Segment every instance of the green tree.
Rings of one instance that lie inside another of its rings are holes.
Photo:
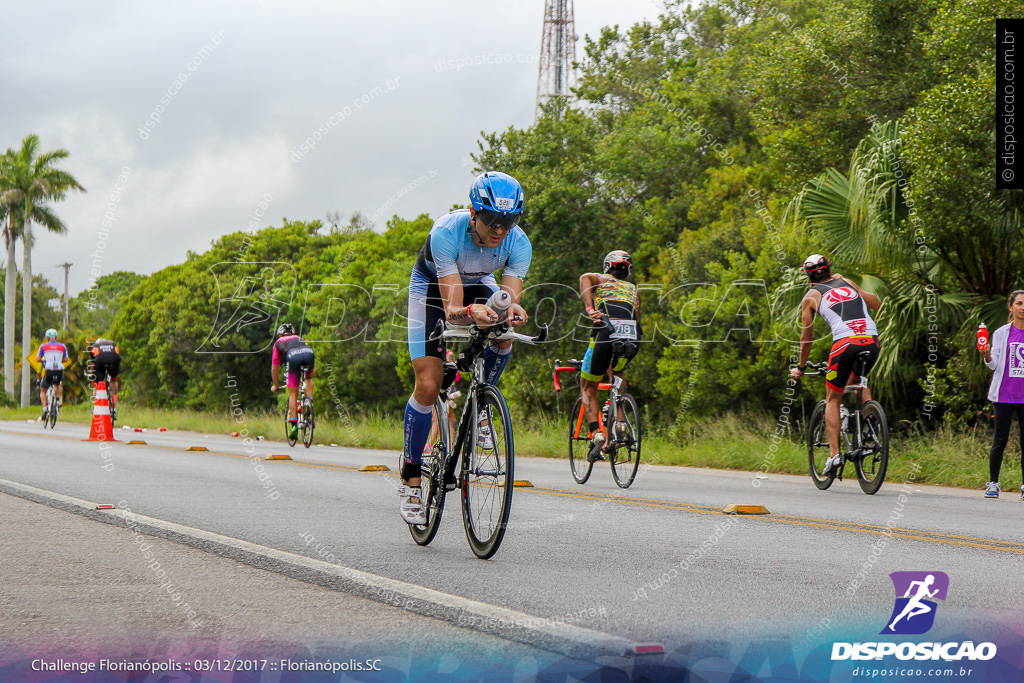
[[[122,301],[133,289],[146,279],[146,275],[125,271],[116,271],[96,279],[95,286],[80,293],[69,300],[69,316],[73,326],[83,329],[93,330],[100,334],[106,334],[121,307]]]
[[[31,229],[33,220],[56,234],[65,234],[67,229],[48,204],[60,200],[71,190],[86,191],[71,174],[57,167],[57,163],[70,155],[64,148],[41,153],[38,135],[26,135],[19,150],[8,149],[0,160],[0,205],[9,206],[8,220],[14,223],[22,239],[23,253],[22,281],[32,283],[31,254],[33,243]],[[30,347],[32,311],[31,285],[23,288],[22,347]],[[23,366],[22,374],[21,403],[24,408],[29,403],[29,367]],[[9,344],[13,352],[13,329],[5,332],[5,347]],[[9,261],[8,269],[14,264]],[[12,302],[7,301],[6,305],[11,306]]]

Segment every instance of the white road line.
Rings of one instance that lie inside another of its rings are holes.
[[[117,526],[128,526],[128,522],[139,531],[170,540],[256,567],[381,603],[401,607],[415,613],[443,620],[462,627],[549,650],[571,657],[590,659],[596,656],[631,657],[637,653],[637,643],[601,632],[492,605],[412,584],[194,528],[118,509],[97,511],[95,503],[0,478],[0,492],[26,499]]]

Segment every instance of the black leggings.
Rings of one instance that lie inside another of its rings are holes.
[[[993,442],[989,457],[990,475],[990,481],[995,482],[999,481],[999,474],[1003,459],[1004,451],[1007,445],[1013,416],[1017,416],[1022,458],[1022,477],[1024,477],[1024,403],[993,403],[994,411],[994,427]]]

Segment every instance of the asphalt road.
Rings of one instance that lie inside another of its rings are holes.
[[[373,601],[297,580],[274,569],[252,567],[212,547],[209,553],[154,536],[152,548],[203,618],[202,638],[234,648],[406,642],[426,650],[440,641],[465,643],[465,653],[543,661],[553,649],[541,636],[532,644],[529,628],[502,636],[502,627],[476,628],[477,612],[452,605],[485,605],[543,623],[575,627],[579,634],[605,634],[614,642],[660,643],[670,652],[700,642],[785,638],[809,646],[850,633],[877,634],[891,613],[894,594],[888,574],[894,571],[942,571],[950,576],[950,591],[934,636],[997,624],[1022,632],[1024,620],[1018,603],[1024,505],[1008,494],[998,501],[984,500],[979,492],[888,481],[875,496],[864,495],[855,481],[838,482],[827,492],[816,491],[809,478],[656,466],[645,467],[630,490],[617,489],[605,464],[599,463],[586,486],[573,483],[566,460],[517,459],[516,476],[535,485],[515,490],[510,527],[500,550],[490,561],[477,561],[468,548],[456,499],[449,502],[438,538],[426,549],[414,544],[399,516],[395,473],[359,472],[360,465],[397,463],[395,452],[323,447],[289,449],[286,444],[175,432],[117,433],[119,439],[142,438],[146,445],[84,443],[85,426],[59,424],[52,433],[33,423],[0,422],[0,479],[93,503],[108,503],[146,517],[436,592],[447,606],[448,617],[436,618],[389,603],[387,595]],[[0,495],[0,514],[29,522],[7,526],[0,542],[6,580],[0,596],[21,607],[4,615],[0,628],[7,643],[37,646],[46,633],[70,633],[82,647],[134,634],[171,633],[191,637],[174,602],[139,610],[139,595],[159,595],[130,531]],[[97,577],[84,602],[102,607],[43,608],[52,595],[44,581],[29,580],[25,563],[34,571]],[[763,504],[771,515],[727,516],[721,508],[733,504]],[[294,461],[262,461],[272,453],[290,453]],[[209,451],[186,452],[188,446],[205,446]],[[80,624],[94,625],[92,640]],[[105,560],[125,556],[117,567]]]

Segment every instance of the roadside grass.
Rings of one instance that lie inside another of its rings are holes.
[[[807,456],[802,434],[790,429],[789,434],[772,438],[777,424],[771,416],[730,413],[716,417],[686,420],[673,436],[667,428],[648,430],[644,436],[641,463],[748,471],[753,481],[757,472],[807,475]],[[912,427],[902,427],[892,432],[887,483],[905,482],[980,489],[988,478],[988,454],[992,435],[984,429],[956,431],[944,426],[928,432]],[[283,441],[283,416],[278,412],[245,412],[240,415],[198,411],[124,407],[118,425],[227,434],[235,432],[252,437],[261,435],[272,441]],[[316,443],[399,451],[402,447],[402,423],[399,415],[324,414],[317,418]],[[546,418],[515,422],[516,453],[526,456],[568,459],[568,425],[562,419]],[[1014,492],[1019,485],[1020,463],[1016,435],[1012,433],[1003,466],[1003,490]],[[62,408],[60,421],[89,424],[91,417],[91,406],[71,405]],[[0,408],[0,420],[37,420],[40,408]],[[847,471],[848,478],[854,476],[852,466]]]

